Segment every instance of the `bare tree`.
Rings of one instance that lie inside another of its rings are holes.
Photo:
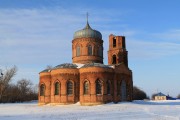
[[[17,83],[17,86],[19,90],[19,94],[18,95],[20,99],[21,102],[29,99],[27,97],[30,93],[31,95],[32,89],[32,85],[33,85],[31,81],[26,79],[21,79],[23,80],[19,80]]]
[[[18,87],[14,84],[10,84],[6,90],[6,95],[3,99],[3,102],[16,102],[20,101],[18,97],[19,92]]]
[[[9,85],[9,84],[14,76],[15,76],[17,72],[17,68],[15,65],[13,68],[9,69],[7,69],[5,73],[1,74],[3,75],[0,79],[0,102],[4,101],[3,100],[3,97],[7,96],[6,95],[6,91]]]

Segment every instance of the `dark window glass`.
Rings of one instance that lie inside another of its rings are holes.
[[[88,81],[85,81],[84,84],[84,94],[88,94],[89,90],[89,85]]]
[[[88,55],[93,55],[92,48],[92,46],[90,44],[88,47]]]
[[[44,96],[45,94],[45,85],[43,83],[40,87],[40,96]]]
[[[68,81],[67,84],[67,95],[72,95],[73,93],[73,83],[70,81]]]
[[[117,39],[113,38],[113,47],[116,47],[116,40]]]
[[[103,49],[100,45],[98,52],[99,56],[102,57],[103,55]]]
[[[100,80],[98,80],[100,79],[96,80],[96,94],[102,94],[102,84]]]
[[[120,95],[120,90],[121,92],[120,87],[121,89],[120,81],[117,81],[117,94]]]
[[[107,94],[111,94],[111,85],[110,81],[107,81],[106,85],[107,83]]]
[[[77,46],[76,51],[76,56],[80,56],[80,46]]]
[[[113,59],[112,64],[116,64],[116,55],[113,55],[112,59],[112,61]]]
[[[55,95],[59,95],[60,86],[59,82],[56,82],[55,85]]]

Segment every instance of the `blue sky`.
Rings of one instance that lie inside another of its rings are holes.
[[[107,64],[108,37],[111,33],[117,35],[122,35],[126,36],[126,43],[129,54],[129,66],[133,73],[134,84],[146,92],[150,97],[152,93],[159,91],[176,97],[180,92],[180,73],[179,75],[180,67],[180,18],[179,13],[180,9],[179,5],[180,1],[176,0],[137,0],[135,1],[125,0],[65,0],[67,1],[60,0],[0,0],[0,53],[1,57],[0,62],[0,68],[3,69],[9,68],[15,65],[18,67],[18,72],[14,80],[16,81],[22,78],[26,78],[32,80],[34,84],[38,84],[39,78],[38,73],[49,65],[55,66],[62,63],[72,63],[71,54],[71,40],[72,42],[74,32],[85,27],[86,19],[86,12],[89,12],[89,22],[91,27],[101,32],[104,40],[104,63]]]

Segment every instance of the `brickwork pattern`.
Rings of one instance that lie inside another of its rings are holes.
[[[53,69],[48,71],[44,71],[39,74],[40,78],[39,85],[39,89],[42,84],[45,85],[45,94],[40,96],[40,89],[39,94],[38,101],[39,99],[39,105],[48,104],[56,105],[57,104],[72,104],[78,102],[82,105],[93,105],[102,104],[110,102],[115,102],[115,103],[126,100],[127,101],[132,101],[133,88],[132,71],[128,67],[128,61],[126,48],[125,41],[125,36],[118,36],[110,35],[109,38],[108,62],[108,64],[112,66],[110,67],[93,66],[78,68],[61,68]],[[72,41],[72,59],[73,63],[78,63],[85,64],[94,62],[97,63],[103,63],[103,56],[100,56],[99,53],[98,48],[101,47],[103,48],[103,40],[95,38],[77,38]],[[70,95],[67,94],[67,83],[68,81],[72,82],[73,90],[72,94]],[[96,94],[96,81],[99,80],[102,86],[101,89],[101,94]],[[123,95],[122,90],[122,81],[126,82],[125,83],[125,88],[126,97],[124,98],[121,96]],[[59,84],[59,94],[55,96],[55,84],[57,81]],[[88,45],[92,45],[93,55],[88,55]],[[84,84],[86,81],[88,84],[88,91],[85,95],[84,90]],[[77,56],[77,46],[80,46],[80,54],[81,55]],[[116,63],[112,64],[113,60],[112,55],[116,55]],[[110,88],[109,86],[110,93],[107,93],[108,89],[107,85],[109,82]],[[116,43],[115,47],[112,46]]]

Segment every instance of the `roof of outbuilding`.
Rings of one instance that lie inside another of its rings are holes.
[[[160,92],[155,95],[157,96],[166,96],[166,95]]]

